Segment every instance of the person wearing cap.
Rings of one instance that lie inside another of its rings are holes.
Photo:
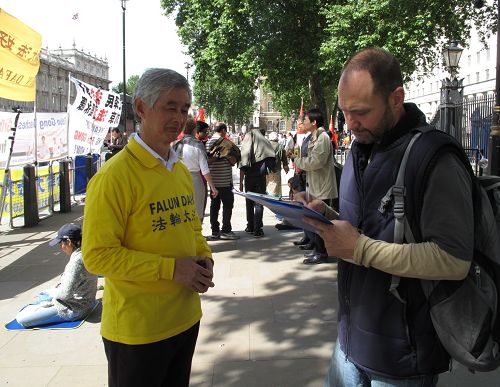
[[[108,362],[108,383],[109,387],[162,386],[189,386],[192,360],[198,336],[202,314],[200,294],[214,286],[212,253],[202,233],[201,223],[196,211],[196,202],[192,176],[171,145],[185,125],[191,103],[191,91],[187,79],[173,70],[155,68],[146,70],[137,83],[133,98],[133,108],[141,129],[124,150],[107,162],[90,180],[85,202],[83,246],[84,263],[89,271],[105,276],[101,333]]]
[[[95,305],[97,288],[97,276],[89,273],[84,267],[81,250],[82,230],[80,225],[69,223],[64,225],[59,229],[55,238],[49,242],[50,247],[59,245],[60,250],[70,258],[60,279],[60,283],[56,287],[45,290],[38,294],[34,302],[24,307],[16,316],[16,320],[25,327],[32,327],[61,322],[78,320],[87,316]]]

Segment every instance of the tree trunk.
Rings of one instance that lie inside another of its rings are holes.
[[[329,118],[329,113],[325,98],[324,99],[323,90],[320,77],[318,74],[314,74],[309,81],[309,89],[311,106],[320,110],[324,114],[325,122],[324,126],[328,130]]]

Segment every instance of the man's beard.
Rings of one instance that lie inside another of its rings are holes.
[[[387,133],[393,128],[394,124],[394,115],[390,109],[387,104],[381,119],[373,129],[361,128],[359,129],[362,131],[370,134],[371,138],[371,141],[357,141],[368,144],[373,143],[380,143]]]

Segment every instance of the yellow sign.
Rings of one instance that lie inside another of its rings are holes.
[[[0,97],[18,101],[34,101],[36,97],[36,78],[39,68],[39,53],[41,48],[42,40],[41,35],[23,23],[0,8]]]

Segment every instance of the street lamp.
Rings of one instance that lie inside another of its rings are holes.
[[[453,136],[462,144],[461,134],[457,130],[457,105],[462,102],[463,94],[463,79],[458,80],[455,74],[463,49],[455,42],[451,42],[449,45],[445,46],[442,53],[446,68],[450,74],[450,78],[446,78],[440,82],[442,82],[440,103],[440,129]]]
[[[122,24],[123,46],[123,98],[122,111],[124,126],[124,133],[127,133],[126,125],[127,115],[127,110],[126,97],[127,93],[126,78],[126,41],[125,28],[125,24],[126,2],[129,0],[121,0],[122,16]],[[135,127],[134,130],[135,132]]]
[[[186,78],[189,83],[189,70],[193,65],[187,62],[185,62],[186,74]]]
[[[445,46],[442,52],[446,67],[450,73],[453,78],[454,72],[458,66],[463,50],[463,48],[459,47],[456,42],[452,42],[447,46]]]

